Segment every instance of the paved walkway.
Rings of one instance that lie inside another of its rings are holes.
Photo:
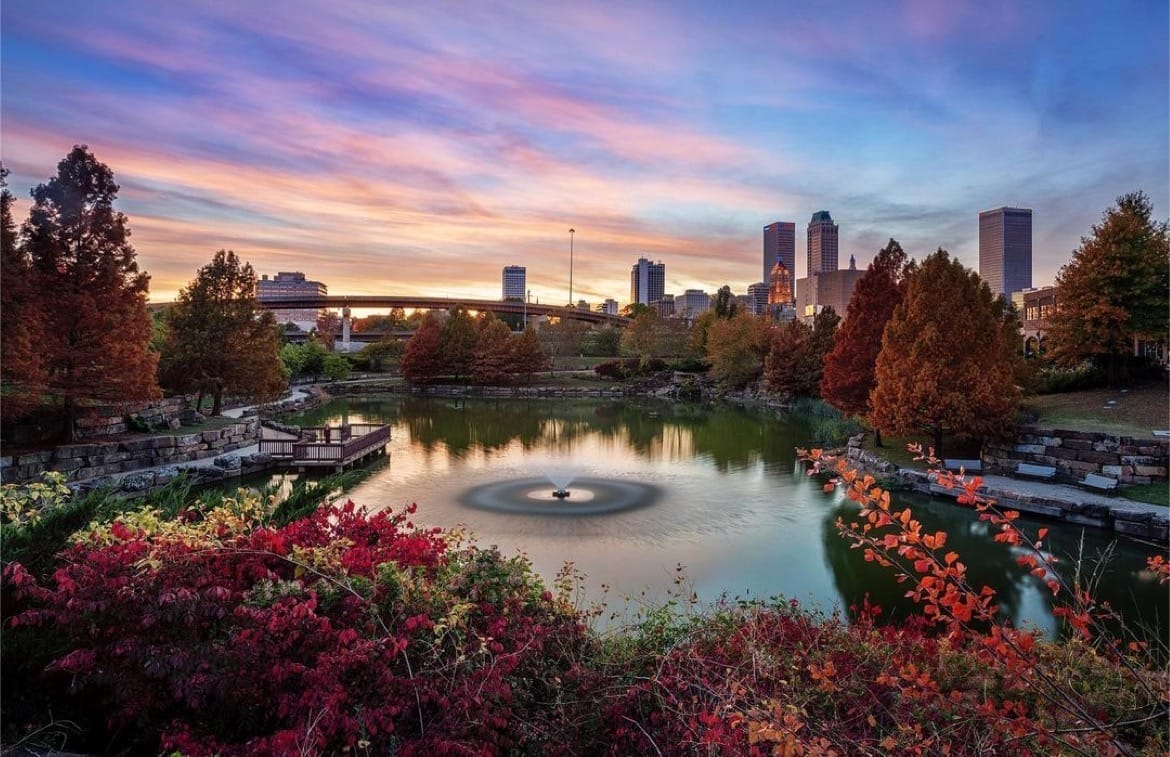
[[[1011,493],[1033,497],[1042,497],[1080,503],[1108,505],[1111,509],[1134,512],[1146,512],[1166,515],[1170,510],[1165,506],[1135,501],[1127,499],[1121,494],[1110,496],[1087,490],[1073,485],[1027,480],[992,474],[983,476],[984,485],[988,490],[1000,493]]]

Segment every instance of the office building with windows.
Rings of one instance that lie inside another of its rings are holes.
[[[822,210],[813,214],[807,229],[807,267],[806,276],[810,278],[823,271],[836,271],[838,267],[838,225],[833,222],[829,211]],[[790,273],[794,273],[794,269],[790,269]]]
[[[778,261],[783,263],[789,273],[795,276],[795,223],[778,221],[763,227],[763,258],[762,281],[767,282],[774,266]]]
[[[762,282],[757,282],[748,286],[749,311],[754,315],[762,315],[766,313],[769,299],[769,284]]]
[[[502,275],[502,299],[523,301],[526,296],[526,267],[511,265],[503,268]]]
[[[995,295],[1003,295],[1010,300],[1012,294],[1032,287],[1032,209],[1002,207],[979,213],[979,273]]]
[[[649,304],[662,299],[665,292],[665,266],[662,262],[654,263],[645,258],[640,258],[632,268],[631,277],[630,302],[634,303]]]
[[[272,279],[265,273],[257,283],[257,300],[263,302],[284,297],[304,297],[327,296],[327,287],[324,283],[308,280],[303,272],[278,272]],[[277,324],[292,323],[306,333],[316,328],[319,318],[327,313],[324,309],[310,308],[294,308],[273,310]]]
[[[711,297],[705,291],[696,289],[686,289],[681,297],[676,298],[675,305],[676,313],[690,319],[711,310]]]

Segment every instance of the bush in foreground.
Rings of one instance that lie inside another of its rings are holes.
[[[1054,644],[1006,625],[995,616],[992,590],[967,587],[961,559],[945,550],[945,533],[924,534],[908,510],[891,510],[889,495],[842,466],[837,474],[860,504],[859,522],[837,525],[869,558],[897,569],[924,613],[901,626],[875,624],[880,608],[862,605],[853,624],[786,604],[722,604],[689,618],[671,604],[653,609],[636,625],[602,637],[587,631],[585,615],[568,604],[572,582],[558,580],[555,598],[522,560],[463,543],[456,535],[413,527],[408,512],[371,514],[347,502],[280,526],[272,525],[271,502],[243,495],[164,517],[157,509],[126,512],[75,534],[50,579],[40,580],[17,562],[3,566],[5,735],[20,738],[50,717],[75,721],[83,733],[67,745],[72,750],[200,754],[374,753],[497,754],[1161,754],[1166,752],[1167,676],[1139,642],[1118,646],[1101,629],[1102,612],[1083,589],[1055,584],[1072,637]],[[1003,513],[978,502],[1029,561],[1039,552]],[[1170,574],[1161,555],[1150,559],[1152,572]],[[809,454],[814,466],[836,464]]]

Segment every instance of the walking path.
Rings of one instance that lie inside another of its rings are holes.
[[[984,486],[990,492],[1045,498],[1085,504],[1104,505],[1115,511],[1141,512],[1165,515],[1170,514],[1170,508],[1156,504],[1140,502],[1127,499],[1121,494],[1110,496],[1086,490],[1072,485],[1017,479],[1000,475],[983,475]],[[1011,499],[1018,498],[1012,495]]]

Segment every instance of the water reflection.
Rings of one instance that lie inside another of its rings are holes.
[[[732,408],[660,403],[549,401],[480,401],[406,397],[377,400],[339,400],[293,420],[308,426],[348,416],[351,422],[385,422],[394,425],[388,464],[351,492],[355,501],[374,507],[396,507],[418,502],[417,523],[447,527],[466,525],[483,543],[526,554],[547,580],[568,560],[588,576],[589,598],[602,599],[602,584],[613,587],[608,599],[645,594],[652,601],[675,589],[676,565],[684,564],[689,585],[705,601],[726,595],[763,598],[780,595],[847,611],[867,594],[892,617],[914,611],[903,586],[837,535],[835,520],[854,516],[856,506],[838,493],[827,493],[797,470],[794,447],[809,445],[809,428],[801,423],[766,419]],[[988,527],[970,511],[945,501],[903,496],[929,531],[947,531],[949,547],[961,555],[973,583],[995,587],[1003,613],[1019,624],[1033,624],[1052,634],[1056,629],[1045,584],[1017,565],[1010,547],[993,542]],[[654,507],[616,513],[563,518],[485,510],[464,505],[461,498],[474,487],[530,478],[566,466],[583,475],[644,484],[662,493]],[[1098,591],[1121,612],[1166,632],[1167,589],[1140,578],[1145,556],[1156,548],[1119,541]],[[1089,564],[1112,543],[1112,534],[1045,523],[1050,529],[1047,544],[1062,557],[1083,547]]]

